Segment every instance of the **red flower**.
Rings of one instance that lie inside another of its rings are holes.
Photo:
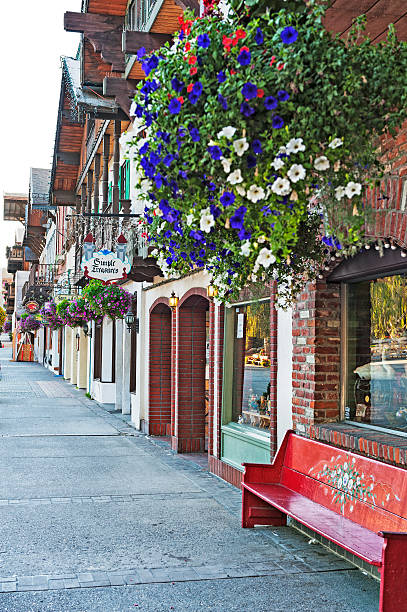
[[[190,68],[190,75],[195,75],[197,72],[197,68],[198,67],[194,66]]]
[[[197,57],[195,55],[191,55],[188,60],[188,64],[190,65],[194,65],[197,61]]]
[[[229,52],[233,41],[232,40],[231,38],[224,35],[223,36],[222,43],[226,50]]]
[[[236,36],[232,39],[232,45],[235,46],[236,46],[239,40]]]
[[[168,93],[167,95],[168,99],[171,99],[172,97],[171,93]]]
[[[230,69],[230,74],[233,75],[237,73],[237,71],[233,69]]]
[[[277,66],[277,70],[281,71],[284,67],[285,64],[283,63],[279,63]]]
[[[184,99],[183,96],[180,96],[176,99],[182,104],[184,103]]]
[[[240,29],[238,29],[237,31],[236,29],[235,36],[239,39],[244,39],[246,36],[246,32],[244,30]]]
[[[185,45],[185,50],[186,52],[190,51],[191,47],[190,41],[189,43],[188,41]]]
[[[272,66],[276,60],[276,57],[274,56],[273,55],[270,61],[270,64],[268,65]]]
[[[260,98],[262,98],[264,95],[264,90],[260,88],[259,88],[257,93],[257,97]]]
[[[191,92],[193,87],[193,83],[190,83],[187,87],[187,92],[189,93]]]
[[[242,46],[244,47],[241,47],[240,51],[245,51],[249,52],[249,48],[246,46]]]

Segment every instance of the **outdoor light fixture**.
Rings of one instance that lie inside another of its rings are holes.
[[[134,329],[138,334],[139,332],[139,319],[135,317],[134,313],[130,311],[126,315],[125,320],[127,327],[128,331],[130,332]]]
[[[169,299],[169,304],[172,310],[175,310],[178,304],[179,298],[176,296],[174,291],[173,290]]]
[[[217,297],[218,293],[218,291],[216,287],[212,285],[209,285],[207,288],[207,294],[208,298],[212,300],[213,298]]]
[[[89,327],[87,322],[84,322],[83,326],[82,327],[83,331],[85,335],[86,336],[90,338],[92,337],[92,331]]]

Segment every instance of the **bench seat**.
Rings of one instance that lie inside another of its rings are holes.
[[[383,542],[383,538],[366,528],[288,488],[280,484],[253,484],[245,483],[244,488],[268,504],[345,549],[372,565],[381,566]],[[252,514],[256,515],[256,508]]]

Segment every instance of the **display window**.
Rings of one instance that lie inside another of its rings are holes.
[[[388,276],[372,280],[346,284],[346,309],[344,371],[345,419],[407,432],[407,274]]]
[[[232,397],[232,421],[260,429],[269,429],[270,425],[270,300],[234,307],[233,344],[233,374]]]

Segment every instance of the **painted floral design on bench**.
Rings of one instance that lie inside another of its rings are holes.
[[[360,473],[355,466],[355,459],[341,463],[335,462],[335,458],[332,456],[330,464],[324,464],[323,467],[316,472],[316,477],[323,482],[331,485],[332,501],[336,504],[340,504],[342,514],[348,501],[350,503],[349,510],[353,512],[355,500],[358,500],[372,504],[373,508],[376,504],[375,481],[370,477],[366,478],[364,473]],[[311,468],[310,473],[314,472],[315,468]]]

